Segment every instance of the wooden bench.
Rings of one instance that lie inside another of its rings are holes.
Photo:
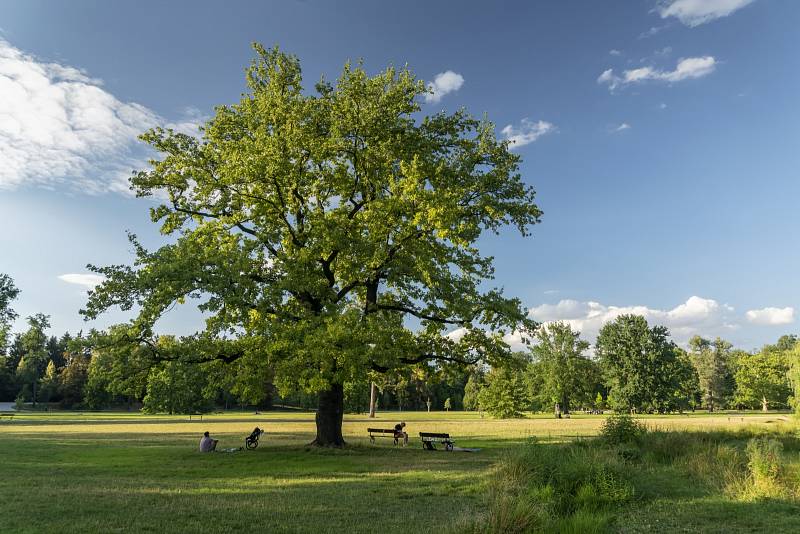
[[[202,414],[196,413],[198,414],[189,414],[189,420],[191,421],[193,416],[195,417],[199,417],[199,419],[201,422],[203,418],[203,414]]]
[[[375,438],[379,438],[383,437],[392,438],[394,445],[399,445],[399,438],[395,434],[395,429],[383,429],[367,428],[371,443],[375,444]]]
[[[422,441],[422,445],[425,450],[436,450],[435,443],[443,443],[447,451],[453,451],[454,442],[448,433],[432,433],[420,432],[419,434]]]

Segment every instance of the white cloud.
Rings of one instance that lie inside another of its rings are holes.
[[[662,18],[675,17],[687,26],[694,27],[727,16],[744,7],[752,3],[755,0],[667,0],[660,3],[657,10]]]
[[[665,29],[670,25],[666,24],[661,26],[654,26],[650,28],[646,31],[641,33],[638,37],[640,39],[644,39],[656,35]]]
[[[662,102],[662,103],[659,104],[659,109],[666,109],[668,107],[667,104]]]
[[[746,313],[747,320],[753,324],[762,325],[784,325],[794,323],[794,309],[791,307],[780,308],[770,307],[760,309],[748,310]]]
[[[619,125],[612,131],[616,132],[620,132],[631,128],[631,127],[628,123],[624,122]]]
[[[159,123],[189,133],[197,133],[197,115],[190,116],[182,123],[171,124],[151,110],[139,104],[122,102],[102,87],[102,82],[71,66],[44,62],[19,50],[0,37],[0,162],[0,189],[14,189],[24,185],[54,188],[63,185],[91,194],[111,191],[129,193],[127,180],[132,169],[145,167],[147,154],[136,136]]]
[[[509,124],[501,130],[502,135],[510,142],[510,148],[518,148],[529,144],[535,141],[540,137],[555,130],[555,126],[552,123],[540,120],[538,121],[532,121],[525,117],[521,122],[519,127],[515,127]]]
[[[435,76],[433,81],[428,84],[428,89],[432,92],[425,94],[425,103],[438,103],[444,96],[461,88],[464,82],[463,76],[455,72],[449,70],[444,72],[440,73]]]
[[[81,285],[91,289],[105,281],[105,277],[96,274],[86,273],[79,274],[75,273],[63,274],[58,276],[59,279],[65,282],[72,284]]]
[[[617,56],[621,55],[621,51],[620,51],[616,49],[613,49],[609,51],[609,54],[613,56]]]
[[[621,76],[616,75],[612,69],[605,70],[597,79],[598,84],[608,84],[609,90],[613,91],[619,87],[650,81],[658,81],[670,83],[706,76],[714,71],[717,63],[714,57],[710,56],[683,58],[678,61],[674,70],[670,71],[661,71],[648,66],[624,71]]]
[[[529,316],[537,321],[545,323],[563,321],[571,325],[573,329],[581,332],[583,338],[593,342],[603,325],[625,314],[635,314],[644,316],[650,323],[668,327],[674,339],[680,343],[686,343],[690,337],[696,334],[708,336],[713,335],[722,335],[737,327],[729,317],[733,309],[712,299],[692,296],[685,302],[669,310],[653,309],[643,305],[623,306],[611,306],[592,301],[580,301],[569,299],[562,300],[555,304],[545,304],[529,309]]]

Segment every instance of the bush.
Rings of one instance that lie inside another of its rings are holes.
[[[641,423],[637,421],[627,414],[615,414],[608,418],[601,427],[600,432],[601,439],[607,443],[612,445],[616,445],[626,443],[636,443],[646,434],[646,427]]]
[[[531,444],[505,456],[499,464],[490,488],[490,497],[486,514],[461,531],[510,533],[519,532],[602,532],[606,530],[612,517],[610,511],[613,507],[629,501],[634,496],[634,489],[627,477],[627,470],[623,460],[607,449],[588,446],[582,443],[559,445],[547,445]]]
[[[781,472],[781,466],[780,459],[783,448],[782,443],[776,440],[765,437],[751,438],[747,444],[746,451],[748,458],[748,466],[751,475],[756,481],[763,480],[777,480]]]

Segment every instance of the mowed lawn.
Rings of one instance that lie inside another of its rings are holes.
[[[391,413],[371,420],[363,416],[346,416],[343,433],[350,446],[343,450],[321,450],[305,446],[314,436],[313,414],[288,412],[240,413],[206,416],[201,423],[184,416],[155,416],[121,413],[85,414],[80,413],[18,414],[12,421],[0,420],[0,532],[164,532],[254,530],[258,532],[452,532],[460,522],[483,509],[486,491],[495,464],[504,452],[533,438],[560,441],[597,434],[603,416],[576,416],[558,421],[549,416],[510,420],[493,420],[474,413]],[[685,429],[769,428],[783,423],[784,415],[717,416],[698,415],[643,418],[650,427]],[[239,447],[256,425],[267,430],[257,450],[231,453],[201,454],[196,449],[204,429],[220,440],[218,448]],[[481,448],[479,452],[427,452],[420,449],[419,431],[451,433],[457,446]],[[366,430],[369,426],[390,428],[401,419],[406,421],[411,440],[408,448],[395,448],[387,438],[370,445]]]

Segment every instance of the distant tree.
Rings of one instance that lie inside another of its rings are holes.
[[[714,409],[723,406],[724,399],[732,393],[730,389],[732,381],[728,378],[732,375],[731,366],[731,354],[732,344],[720,338],[711,341],[695,335],[689,342],[692,360],[698,375],[700,389],[705,403],[709,411],[714,411]]]
[[[594,408],[600,410],[606,409],[605,408],[605,401],[603,397],[601,392],[598,392],[595,398],[594,403]]]
[[[448,397],[449,398],[445,399],[443,407],[444,407],[445,411],[449,412],[452,406],[451,401],[452,400]]]
[[[344,387],[344,407],[346,412],[353,413],[363,413],[368,410],[370,398],[370,383],[368,380],[346,381]]]
[[[9,358],[0,354],[0,401],[4,401],[6,402],[14,400],[18,391],[14,370],[10,369],[8,363]]]
[[[774,346],[776,351],[781,352],[787,353],[793,350],[798,344],[799,340],[797,335],[782,335],[778,340]]]
[[[741,358],[735,376],[736,382],[735,403],[751,408],[760,407],[765,413],[770,406],[777,407],[782,407],[787,405],[792,392],[790,377],[790,363],[787,353],[769,350],[762,350],[761,352],[750,354]]]
[[[17,367],[17,376],[19,381],[26,386],[30,386],[32,395],[32,401],[35,408],[37,400],[37,384],[46,367],[48,360],[48,355],[46,347],[47,341],[45,330],[50,327],[49,316],[40,313],[27,318],[29,329],[21,335],[20,342],[23,355]]]
[[[40,381],[40,397],[42,403],[50,403],[59,391],[59,378],[55,363],[51,359],[49,361],[44,374]]]
[[[608,402],[616,411],[669,411],[672,404],[680,367],[676,361],[679,355],[676,345],[669,339],[669,332],[663,325],[650,328],[644,317],[636,315],[621,315],[615,321],[608,323],[601,329],[596,342],[596,352],[609,389]]]
[[[478,396],[481,408],[494,417],[505,419],[522,417],[524,411],[528,406],[530,401],[524,378],[523,366],[507,366],[492,368],[486,376],[486,386],[482,388]]]
[[[667,411],[675,411],[682,412],[688,409],[694,409],[700,397],[700,388],[698,375],[691,359],[688,353],[682,349],[675,347],[675,352],[676,356],[672,366],[667,368],[669,378],[666,382],[672,386],[672,393],[664,407]]]
[[[481,390],[485,385],[485,373],[484,373],[478,369],[473,368],[469,375],[464,389],[463,404],[464,409],[470,411],[476,411],[480,409],[479,395]]]
[[[569,413],[573,406],[587,405],[591,403],[595,392],[594,388],[599,372],[597,365],[585,353],[590,346],[588,342],[580,339],[580,333],[573,331],[568,323],[557,322],[539,327],[536,337],[537,342],[531,349],[534,360],[538,365],[543,380],[541,394],[548,399],[551,407],[558,406],[562,412]]]
[[[11,302],[16,299],[20,292],[15,286],[12,278],[6,274],[0,273],[0,357],[6,354],[9,333],[11,323],[16,319],[17,315],[11,307]]]
[[[520,156],[509,149],[509,142],[497,139],[493,123],[472,118],[465,110],[422,117],[420,101],[430,90],[408,70],[390,68],[371,77],[361,65],[346,65],[335,84],[322,81],[312,90],[304,89],[299,59],[255,44],[257,56],[247,71],[247,92],[236,104],[218,107],[199,138],[158,128],[141,136],[161,157],[130,180],[136,195],[163,199],[150,213],[170,242],[155,251],[147,251],[134,236],[129,236],[137,257],[131,266],[90,267],[107,278],[92,292],[84,313],[92,319],[112,308],[137,309],[137,316],[128,326],[130,343],[153,342],[154,323],[176,303],[196,297],[207,317],[205,330],[184,339],[173,355],[155,351],[152,358],[171,361],[178,355],[195,364],[212,360],[245,367],[267,360],[275,367],[275,383],[283,393],[300,389],[318,396],[315,445],[342,447],[343,386],[347,381],[364,379],[370,371],[389,372],[430,361],[501,364],[512,353],[502,334],[533,328],[520,302],[486,286],[493,274],[492,257],[481,255],[477,245],[481,236],[511,226],[526,236],[542,214],[534,202],[535,193],[519,174]],[[464,332],[460,337],[444,335],[455,327]]]
[[[20,361],[24,355],[24,349],[22,343],[22,334],[20,333],[15,334],[11,343],[7,351],[6,367],[13,373],[17,368]]]
[[[90,351],[91,356],[87,380],[87,393],[94,408],[101,408],[115,396],[125,399],[129,407],[133,402],[142,400],[145,394],[149,374],[155,360],[152,356],[153,347],[149,344],[128,342],[128,329],[116,326],[105,332],[92,331],[86,338],[78,337],[73,341],[71,351],[82,350]]]
[[[59,376],[59,392],[61,396],[61,405],[66,408],[75,408],[83,405],[86,394],[86,388],[89,377],[89,371],[91,360],[91,355],[89,351],[78,348],[75,350],[67,351],[66,356],[66,363]]]
[[[216,390],[208,384],[204,370],[202,366],[192,365],[177,361],[172,362],[165,362],[151,369],[147,383],[146,394],[143,400],[143,410],[148,413],[166,413],[170,414],[204,412],[211,409]]]

